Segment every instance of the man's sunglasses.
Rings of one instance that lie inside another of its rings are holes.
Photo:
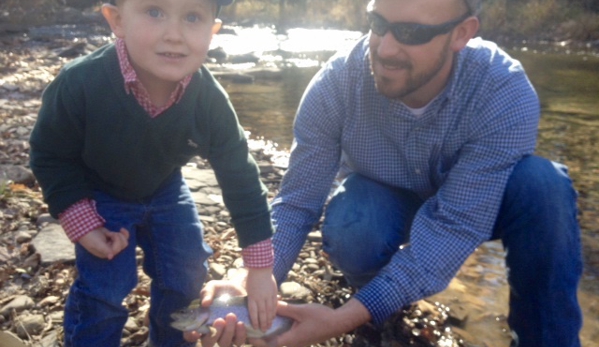
[[[390,30],[394,38],[399,42],[408,45],[421,45],[429,42],[436,36],[447,33],[471,15],[470,10],[457,19],[436,25],[429,25],[414,23],[399,22],[395,23],[390,23],[384,18],[376,12],[369,11],[367,13],[371,31],[375,34],[382,37]]]

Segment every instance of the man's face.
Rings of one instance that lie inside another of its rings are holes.
[[[126,0],[118,3],[117,16],[118,24],[114,34],[125,41],[131,62],[143,84],[147,87],[164,84],[168,85],[179,81],[187,75],[199,69],[205,60],[213,34],[218,27],[215,23],[215,5],[212,0]]]
[[[443,89],[449,77],[453,62],[453,53],[450,48],[452,31],[435,36],[428,42],[421,44],[409,44],[398,42],[390,30],[381,36],[371,31],[369,40],[371,69],[375,82],[377,90],[388,98],[398,99],[411,107],[423,107]],[[456,19],[463,15],[454,0],[376,0],[370,10],[389,23],[413,23],[433,25],[445,23]]]

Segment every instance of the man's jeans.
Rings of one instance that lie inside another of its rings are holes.
[[[528,156],[518,163],[509,179],[495,227],[492,239],[501,239],[507,252],[506,263],[510,288],[510,310],[508,322],[515,335],[512,346],[532,347],[539,346],[554,346],[567,347],[580,346],[578,334],[582,324],[581,312],[577,299],[577,288],[582,270],[580,232],[576,217],[576,194],[564,166],[536,156]],[[417,210],[423,202],[413,193],[384,185],[357,174],[351,174],[343,183],[339,191],[343,191],[343,199],[335,199],[340,195],[335,195],[327,207],[323,228],[323,250],[328,253],[333,264],[346,274],[348,282],[358,288],[364,285],[388,262],[399,246],[407,240],[411,222]],[[343,216],[348,216],[348,211],[359,220],[349,226]]]
[[[137,284],[136,244],[144,250],[143,270],[151,277],[150,340],[153,346],[196,346],[184,342],[182,332],[170,327],[171,312],[186,306],[198,296],[206,276],[206,261],[211,252],[209,246],[203,242],[203,232],[194,202],[181,174],[177,172],[170,177],[153,197],[135,202],[123,202],[101,192],[95,194],[98,212],[106,221],[105,227],[111,231],[118,231],[123,227],[130,231],[129,246],[111,260],[97,258],[77,243],[76,248],[76,261],[78,276],[71,288],[65,307],[64,346],[89,347],[93,346],[112,347],[120,346],[123,327],[128,318],[128,311],[123,305],[123,300]]]

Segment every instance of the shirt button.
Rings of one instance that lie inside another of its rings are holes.
[[[415,173],[418,174],[422,173],[421,172],[421,170],[419,169],[415,169]]]

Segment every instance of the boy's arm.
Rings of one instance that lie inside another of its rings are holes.
[[[210,102],[205,113],[209,115],[209,120],[204,128],[209,130],[209,149],[207,158],[213,169],[221,189],[224,202],[230,213],[231,220],[237,233],[239,247],[244,248],[270,238],[274,233],[268,201],[268,191],[265,185],[260,181],[260,171],[256,162],[250,153],[246,136],[238,120],[234,109],[224,90],[220,92],[216,91],[210,97]]]
[[[272,273],[272,267],[266,268],[248,268],[248,272],[246,282],[246,290],[248,294],[248,309],[252,326],[265,332],[269,329],[276,314],[277,300],[277,294],[278,292],[276,282]]]
[[[65,73],[61,72],[45,89],[42,98],[42,106],[30,138],[30,166],[41,187],[51,215],[59,219],[69,238],[74,242],[78,242],[88,251],[98,257],[111,259],[128,245],[129,232],[123,229],[115,233],[104,228],[104,220],[96,211],[91,199],[93,194],[86,180],[81,155],[84,131],[83,96],[75,83],[68,82]]]
[[[73,242],[77,242],[89,252],[97,257],[110,260],[128,246],[129,231],[123,228],[118,232],[112,232],[104,227],[105,220],[98,214],[95,205],[95,201],[88,199],[83,199],[73,205],[59,215],[59,220],[69,239]]]
[[[61,73],[46,88],[42,96],[42,103],[37,120],[30,137],[30,166],[42,190],[45,200],[48,204],[50,214],[57,219],[67,208],[84,199],[93,197],[92,191],[87,183],[81,156],[83,146],[84,124],[83,107],[80,92],[71,93],[71,88],[77,88],[68,83],[65,73]]]
[[[210,137],[210,146],[208,158],[222,191],[224,202],[231,215],[231,220],[237,233],[239,246],[244,249],[243,255],[248,274],[246,284],[248,295],[248,306],[252,326],[264,331],[269,328],[275,315],[277,296],[276,282],[272,274],[273,248],[270,239],[274,232],[268,202],[267,189],[260,179],[260,171],[254,159],[250,154],[246,137],[231,103],[223,89],[222,93],[216,92],[208,106]]]
[[[270,238],[244,248],[241,253],[244,262],[244,266],[247,270],[247,276],[245,286],[248,293],[248,307],[252,326],[257,327],[264,331],[270,327],[275,316],[275,311],[277,303],[277,285],[272,272],[274,260],[273,248],[271,239]]]
[[[95,201],[86,198],[72,205],[59,215],[59,221],[67,236],[72,242],[76,242],[85,235],[96,229],[104,226],[105,220],[98,213],[95,206]]]

